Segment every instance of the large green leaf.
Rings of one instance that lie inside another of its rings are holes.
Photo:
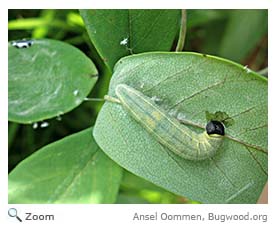
[[[108,67],[112,70],[115,63],[122,57],[134,53],[139,53],[149,51],[168,51],[171,49],[173,42],[177,36],[180,30],[181,10],[80,10],[80,13],[85,23],[86,28],[92,42],[95,46],[99,54],[105,62]]]
[[[97,145],[92,136],[92,130],[88,129],[65,138],[57,142],[51,144],[39,150],[21,162],[9,175],[9,203],[100,203],[115,203],[122,174],[122,169],[105,155]]]
[[[10,43],[9,44],[9,120],[22,123],[30,123],[46,119],[63,114],[73,109],[79,105],[91,90],[97,79],[97,71],[92,61],[83,53],[75,47],[60,41],[43,39],[44,40],[32,40],[33,44],[28,48],[17,48]]]
[[[115,87],[119,84],[123,83],[136,88],[149,97],[153,97],[161,107],[167,110],[167,114],[173,115],[179,119],[183,119],[194,125],[189,127],[199,132],[203,132],[206,122],[205,111],[213,113],[220,111],[225,112],[236,122],[230,127],[226,128],[226,137],[223,145],[213,159],[201,161],[192,161],[186,160],[172,153],[161,145],[130,116],[121,105],[109,102],[105,103],[97,119],[94,131],[95,139],[104,152],[119,164],[128,170],[170,191],[204,203],[255,203],[267,179],[267,80],[259,76],[245,67],[220,58],[193,53],[147,53],[124,58],[117,63],[114,74],[112,78],[108,95],[115,96]]]

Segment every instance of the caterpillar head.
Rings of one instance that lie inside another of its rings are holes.
[[[211,121],[207,123],[206,127],[206,131],[208,135],[216,135],[220,136],[218,135],[224,136],[225,134],[224,130],[224,126],[221,122],[217,121]]]

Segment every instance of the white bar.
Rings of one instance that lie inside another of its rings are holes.
[[[65,8],[67,9],[78,8],[87,9],[91,8],[98,9],[106,8],[111,9],[126,9],[130,8],[135,9],[149,8],[161,9],[159,8],[165,9],[178,8],[191,9],[195,8],[199,9],[212,9],[219,8],[223,9],[242,8],[252,9],[257,8],[268,8],[272,4],[273,0],[232,0],[228,1],[224,0],[193,0],[189,1],[185,0],[138,0],[134,1],[126,0],[103,0],[99,1],[81,0],[83,1],[75,0],[56,0],[52,1],[48,0],[10,0],[5,3],[9,9],[29,9],[33,8],[46,9],[52,8],[53,9]]]
[[[23,224],[30,225],[79,225],[83,226],[100,225],[180,225],[266,225],[270,225],[271,221],[271,216],[269,205],[183,205],[185,204],[179,205],[140,205],[102,205],[63,205],[9,205],[9,207],[17,208],[17,215],[24,221],[21,223],[14,217],[9,217],[7,214],[5,225],[25,225]],[[227,215],[227,216],[235,214],[239,216],[249,214],[249,220],[240,220],[222,221],[223,217],[219,220],[208,220],[208,213],[213,213],[219,215]],[[135,214],[142,215],[150,215],[152,220],[133,220]],[[26,220],[27,213],[31,213],[36,216],[40,215],[41,218],[49,220]],[[194,220],[197,215],[201,216],[203,220]],[[257,217],[257,215],[258,220],[250,220]],[[267,215],[267,223],[266,220],[265,215]],[[194,215],[192,220],[192,215]]]

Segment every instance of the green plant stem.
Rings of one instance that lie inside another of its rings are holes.
[[[186,34],[186,23],[187,19],[186,14],[186,10],[183,9],[182,12],[181,24],[180,29],[178,42],[176,48],[176,52],[178,52],[182,51],[184,46]]]

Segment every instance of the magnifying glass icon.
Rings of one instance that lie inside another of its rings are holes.
[[[8,215],[11,217],[16,217],[18,221],[22,222],[22,220],[18,217],[17,213],[17,209],[13,208],[10,208],[8,211]]]

